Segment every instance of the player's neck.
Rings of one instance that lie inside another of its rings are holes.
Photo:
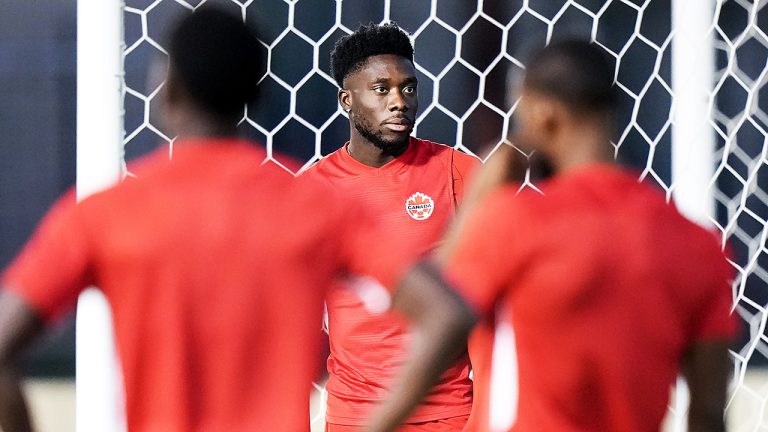
[[[370,167],[379,168],[385,165],[404,153],[408,147],[408,141],[400,148],[395,149],[391,151],[386,151],[380,148],[358,135],[353,134],[348,145],[347,144],[346,150],[351,157],[361,163]]]
[[[182,140],[192,138],[232,138],[237,136],[237,128],[220,125],[211,125],[207,126],[197,125],[194,127],[186,128],[177,135],[177,139]]]
[[[215,118],[198,112],[194,110],[180,111],[176,116],[175,123],[177,125],[176,132],[178,139],[195,138],[229,138],[237,135],[236,122]]]
[[[586,165],[590,165],[598,163],[614,163],[613,148],[610,142],[610,133],[600,128],[589,128],[577,127],[575,130],[562,134],[562,138],[559,143],[555,146],[555,152],[553,160],[555,169],[557,173],[563,173]]]

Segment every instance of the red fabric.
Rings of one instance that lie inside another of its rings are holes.
[[[223,140],[177,142],[171,163],[165,149],[150,155],[134,172],[139,176],[75,205],[72,195],[64,198],[54,207],[22,254],[5,273],[2,281],[46,318],[72,306],[78,293],[90,283],[102,288],[112,306],[119,354],[124,371],[128,428],[133,432],[239,430],[306,431],[309,395],[320,357],[319,326],[326,289],[337,276],[349,271],[369,273],[390,283],[400,277],[406,263],[392,250],[374,219],[352,201],[338,198],[332,190],[292,176],[272,163],[262,164],[265,153],[248,142]],[[377,260],[368,260],[360,251],[380,251]],[[357,224],[339,229],[348,216]]]
[[[395,432],[449,432],[462,431],[467,422],[468,415],[454,417],[418,423],[405,424],[399,427]],[[326,423],[325,432],[363,432],[366,427],[357,425],[343,425]]]
[[[468,351],[472,366],[472,377],[474,393],[477,396],[473,398],[473,407],[467,423],[464,430],[470,432],[476,431],[480,425],[486,424],[488,420],[487,411],[479,407],[478,404],[483,403],[481,392],[490,388],[491,373],[492,352],[494,337],[493,321],[491,317],[486,317],[476,325],[468,340]]]
[[[566,173],[541,186],[545,196],[531,191],[515,196],[516,187],[503,188],[488,197],[468,222],[457,249],[447,264],[447,276],[481,315],[495,313],[497,323],[511,323],[515,334],[519,390],[515,431],[657,431],[666,410],[668,396],[686,348],[697,341],[733,337],[736,323],[728,314],[732,302],[730,285],[731,271],[713,235],[683,218],[655,189],[637,182],[636,177],[613,166],[594,165]],[[479,380],[475,388],[477,416],[484,420],[476,430],[487,430],[489,402],[488,380]],[[487,377],[487,362],[475,365],[476,372]]]
[[[477,159],[446,146],[411,137],[410,145],[404,154],[380,168],[369,167],[352,158],[344,147],[321,160],[307,171],[303,176],[321,179],[369,207],[388,228],[389,241],[398,246],[398,254],[409,257],[418,256],[432,250],[455,212],[466,177],[480,164]],[[355,280],[341,284],[347,289],[333,289],[327,297],[331,353],[328,362],[329,379],[326,388],[329,392],[326,417],[333,424],[363,425],[371,408],[385,396],[388,385],[404,358],[404,345],[407,341],[406,324],[391,314],[383,315],[369,312],[356,292],[368,290],[374,282]],[[471,409],[472,385],[468,377],[469,363],[466,355],[450,369],[409,419],[409,423],[466,415]],[[431,214],[425,218],[417,213],[426,204],[431,204]],[[408,199],[418,193],[426,195],[418,195],[410,207],[417,219],[408,214]],[[351,227],[358,223],[350,217],[346,226]],[[377,259],[376,251],[369,251],[368,258]]]

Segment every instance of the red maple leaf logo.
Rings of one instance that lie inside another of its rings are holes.
[[[434,204],[433,200],[425,194],[418,192],[416,192],[407,199],[406,204],[406,211],[413,219],[422,220],[429,218],[433,212]]]

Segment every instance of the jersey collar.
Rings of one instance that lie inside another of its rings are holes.
[[[409,144],[405,151],[400,155],[381,167],[372,167],[364,164],[352,157],[348,150],[349,142],[348,140],[337,152],[343,164],[357,172],[366,173],[374,173],[379,174],[396,170],[405,165],[412,159],[416,149],[416,139],[412,135],[409,139]]]

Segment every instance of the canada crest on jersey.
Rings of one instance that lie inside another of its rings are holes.
[[[434,210],[434,202],[432,198],[425,194],[417,191],[406,200],[406,210],[409,216],[416,220],[424,220],[429,218],[432,214]]]

